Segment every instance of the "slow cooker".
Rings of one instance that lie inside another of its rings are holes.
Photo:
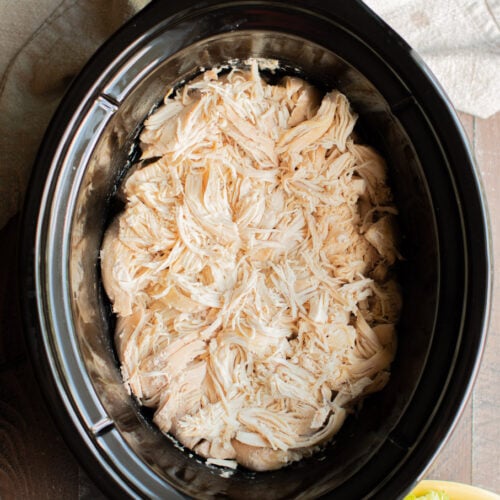
[[[484,342],[489,306],[491,271],[487,217],[479,180],[463,131],[446,96],[417,54],[360,1],[340,2],[312,0],[276,1],[247,0],[232,2],[186,0],[182,2],[154,1],[117,32],[95,55],[73,83],[55,115],[38,154],[24,210],[21,261],[25,329],[34,364],[53,416],[71,449],[109,497],[166,498],[256,498],[269,499],[334,497],[338,499],[399,498],[418,480],[450,432],[471,389]],[[250,57],[279,59],[282,74],[298,74],[325,90],[337,88],[347,95],[359,117],[357,132],[386,157],[400,222],[403,260],[398,271],[405,303],[398,327],[398,349],[387,387],[366,399],[358,414],[352,415],[330,445],[313,456],[276,471],[255,473],[243,470],[229,472],[206,463],[156,430],[150,415],[130,397],[123,385],[113,344],[114,319],[99,277],[99,252],[105,227],[121,207],[114,194],[119,181],[137,156],[136,139],[146,116],[161,100],[166,90],[192,78],[205,68],[242,61]]]

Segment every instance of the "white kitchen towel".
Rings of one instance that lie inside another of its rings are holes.
[[[0,84],[0,228],[18,211],[22,203],[31,168],[44,131],[69,82],[99,45],[128,18],[146,4],[149,0],[43,0],[44,9],[53,3],[53,13],[26,39],[26,29],[17,29],[8,23],[7,15],[0,16],[0,46],[12,48],[17,45],[17,52],[6,68]],[[500,68],[500,0],[365,0],[368,5],[383,18],[413,46],[435,73],[457,109],[485,118],[500,110],[499,72]],[[41,8],[37,0],[1,0],[0,11],[8,9],[9,5],[25,15],[17,19],[30,19],[32,13]]]
[[[483,118],[487,118],[500,110],[500,0],[364,0],[366,4],[388,23],[418,52],[436,76],[458,110]]]

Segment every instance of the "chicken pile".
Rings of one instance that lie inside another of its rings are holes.
[[[400,309],[400,293],[390,268],[399,257],[394,231],[396,211],[388,188],[384,161],[373,149],[357,142],[353,129],[356,119],[345,96],[336,90],[323,94],[302,79],[285,76],[277,86],[265,83],[254,60],[247,69],[211,70],[167,95],[162,106],[147,119],[140,140],[143,161],[125,180],[121,187],[127,206],[106,231],[101,254],[103,284],[118,318],[115,339],[124,381],[141,404],[155,409],[154,421],[162,431],[171,433],[185,446],[216,464],[240,464],[252,470],[274,470],[314,452],[339,430],[353,405],[367,394],[381,389],[386,384],[395,350],[395,327]]]

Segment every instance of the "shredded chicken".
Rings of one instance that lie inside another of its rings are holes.
[[[140,139],[144,162],[123,183],[126,207],[106,232],[101,253],[103,283],[117,315],[116,344],[124,380],[141,404],[155,409],[154,420],[161,430],[173,434],[181,443],[216,464],[237,463],[254,470],[273,470],[311,454],[338,432],[353,405],[365,395],[384,388],[396,347],[395,327],[400,309],[400,294],[390,268],[399,257],[394,229],[396,212],[387,183],[385,161],[371,148],[358,143],[353,132],[356,119],[345,96],[334,89],[324,95],[300,78],[286,77],[277,85],[266,84],[254,61],[248,69],[233,69],[226,75],[214,68],[166,97],[162,106],[146,120]]]

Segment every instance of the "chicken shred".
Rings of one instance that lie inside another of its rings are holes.
[[[356,119],[346,97],[335,89],[323,95],[302,79],[285,76],[279,84],[270,85],[260,76],[255,60],[249,69],[234,69],[224,74],[215,68],[167,95],[162,106],[146,120],[140,139],[144,162],[123,183],[126,207],[106,232],[101,253],[102,281],[118,318],[115,336],[125,382],[141,404],[155,409],[154,422],[213,464],[237,463],[254,470],[273,470],[311,454],[336,434],[356,401],[386,385],[396,346],[395,327],[401,306],[400,291],[390,270],[399,256],[395,231],[396,210],[386,179],[386,163],[373,149],[358,142],[353,131]]]

